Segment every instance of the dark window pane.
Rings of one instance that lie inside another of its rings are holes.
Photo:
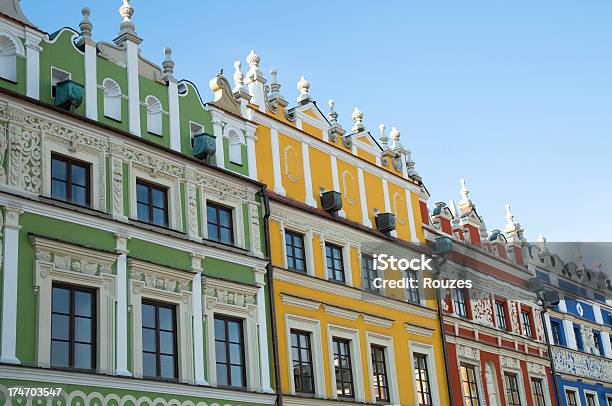
[[[155,330],[153,329],[143,328],[142,333],[142,339],[143,351],[154,352],[156,352],[156,337]]]
[[[157,376],[157,361],[156,354],[152,353],[143,353],[143,375],[145,376],[152,377]]]
[[[230,355],[230,363],[235,364],[241,364],[242,354],[242,348],[241,344],[231,344],[229,345]]]
[[[215,319],[215,338],[219,340],[225,340],[225,323],[223,319]]]
[[[219,213],[219,223],[221,226],[229,228],[230,226],[230,215],[228,211],[226,210],[220,210]]]
[[[244,385],[243,378],[243,367],[241,366],[231,366],[231,376],[232,386],[235,386],[240,387]]]
[[[78,185],[85,187],[87,184],[87,172],[85,168],[81,166],[73,165],[71,166],[72,170],[72,183]]]
[[[174,330],[174,309],[170,309],[165,307],[159,307],[159,325],[160,329],[169,330]]]
[[[152,188],[152,203],[154,207],[163,208],[167,207],[166,206],[166,193],[163,191],[158,189]]]
[[[75,320],[75,341],[86,343],[92,343],[92,320],[88,318],[76,317]]]
[[[75,314],[79,316],[92,317],[92,294],[88,292],[83,292],[75,291]]]
[[[167,224],[166,214],[165,210],[156,208],[152,208],[153,213],[153,217],[152,222],[153,223],[157,225],[166,226]]]
[[[72,202],[76,204],[82,205],[86,205],[87,203],[87,190],[84,188],[80,186],[73,185],[72,188]]]
[[[225,228],[221,228],[220,231],[220,242],[227,244],[231,244],[232,240],[231,230]]]
[[[175,378],[174,361],[174,356],[168,355],[160,355],[160,376],[164,378]]]
[[[155,307],[148,304],[143,304],[142,307],[142,320],[143,326],[153,328],[155,328]]]
[[[52,327],[52,339],[64,340],[68,341],[70,333],[69,330],[70,320],[70,316],[66,315],[56,314],[52,314],[52,321],[51,319]]]
[[[229,385],[228,374],[228,366],[225,364],[221,364],[217,363],[217,384],[222,386],[226,386]]]
[[[69,314],[70,310],[70,291],[66,289],[54,287],[53,289],[52,308],[53,312]]]
[[[149,222],[149,207],[146,205],[139,202],[138,204],[137,202],[137,219],[141,221]]]
[[[67,187],[66,183],[58,181],[52,180],[52,189],[51,193],[52,197],[63,200],[67,200],[68,199],[67,194]]]
[[[208,238],[212,240],[218,240],[219,238],[217,230],[218,230],[216,226],[213,224],[208,223]]]
[[[51,365],[55,367],[69,367],[69,343],[67,342],[56,341],[52,341],[51,346]]]
[[[52,171],[51,176],[56,179],[66,181],[67,179],[67,166],[66,162],[60,160],[53,157],[52,162]]]
[[[144,203],[148,205],[149,203],[149,197],[148,190],[149,190],[147,186],[143,184],[137,184],[137,201],[140,202]]]
[[[75,351],[74,355],[75,359],[75,368],[84,369],[92,369],[92,346],[89,344],[81,344],[77,343],[75,346]]]
[[[225,341],[216,341],[215,344],[215,350],[216,358],[218,362],[227,362],[226,343]]]
[[[160,353],[169,354],[173,354],[174,352],[174,335],[172,332],[160,331]]]

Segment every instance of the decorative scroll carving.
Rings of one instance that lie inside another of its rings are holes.
[[[113,158],[112,161],[112,211],[115,216],[124,216],[123,207],[123,162],[119,159]]]
[[[133,283],[134,293],[139,293],[141,288],[144,287],[150,289],[162,290],[167,292],[176,293],[180,293],[183,291],[189,291],[189,283],[186,281],[182,281],[158,275],[156,273],[139,270],[131,270],[130,280],[137,282],[135,285]]]
[[[301,173],[298,155],[295,149],[291,145],[287,145],[284,149],[284,164],[285,174],[289,180],[293,183],[297,183],[301,178]]]
[[[531,374],[535,374],[546,375],[546,369],[544,365],[535,363],[528,362],[527,364],[528,372]]]
[[[251,226],[252,236],[251,240],[253,251],[256,255],[262,255],[261,238],[259,209],[257,205],[251,203],[250,208]]]
[[[198,227],[197,204],[197,192],[196,187],[192,182],[187,182],[187,202],[188,234],[193,237],[194,236],[198,236],[199,232]]]
[[[344,195],[343,196],[349,204],[353,205],[357,202],[358,198],[353,195],[356,189],[355,184],[355,179],[353,175],[348,170],[344,170],[342,174],[343,190]]]
[[[1,124],[0,127],[0,184],[5,184],[7,179],[6,178],[6,172],[4,168],[4,163],[6,151],[8,147],[7,124]]]
[[[22,189],[34,193],[39,193],[41,185],[41,148],[40,135],[32,131],[23,129],[13,125],[9,125],[10,139],[10,163],[9,184],[14,187]]]
[[[519,322],[518,307],[517,309],[518,303],[513,301],[508,301],[510,313],[512,332],[519,334],[520,332]]]
[[[520,362],[518,359],[505,356],[501,356],[501,364],[502,368],[507,368],[511,369],[520,370]]]
[[[493,326],[493,311],[491,303],[491,299],[488,293],[482,290],[478,289],[472,289],[472,293],[473,297],[471,300],[472,311],[473,319],[478,323],[489,326]]]
[[[479,350],[474,348],[461,345],[457,345],[457,353],[458,357],[466,359],[480,362],[480,352]]]
[[[46,249],[38,249],[36,252],[36,259],[39,261],[53,264],[54,270],[80,273],[92,276],[112,275],[112,262],[104,261],[99,261],[71,256],[64,253],[56,252],[52,252]],[[40,276],[46,278],[49,273],[45,273]]]
[[[218,303],[221,303],[240,307],[244,307],[255,304],[255,294],[249,294],[232,290],[213,287],[207,287],[205,291],[206,296],[211,298],[215,298]]]

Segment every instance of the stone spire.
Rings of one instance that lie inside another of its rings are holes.
[[[462,197],[459,203],[459,206],[462,214],[467,213],[473,210],[474,209],[474,205],[469,197],[470,190],[467,188],[465,179],[462,178],[460,181],[461,187],[461,195]]]
[[[332,126],[338,124],[337,119],[338,118],[338,114],[335,110],[335,103],[333,99],[330,99],[328,102],[329,109],[328,118]]]
[[[241,71],[241,63],[238,59],[234,63],[234,68],[235,70],[233,75],[234,85],[233,92],[235,93],[239,92],[244,89],[243,88],[244,80],[244,76],[242,72]]]
[[[261,59],[255,52],[254,50],[251,50],[249,54],[246,59],[246,61],[250,67],[247,73],[247,77],[250,79],[257,78],[264,78],[259,68],[259,66]]]
[[[119,13],[122,18],[122,22],[120,26],[120,30],[119,35],[114,41],[117,45],[121,45],[128,39],[137,44],[139,44],[143,41],[137,36],[134,23],[132,21],[132,17],[135,11],[128,0],[123,0],[123,4],[119,9]]]
[[[310,83],[303,77],[305,76],[301,76],[301,77],[297,84],[297,89],[299,90],[300,94],[297,99],[298,104],[302,105],[307,103],[311,101],[311,99],[309,93]]]
[[[365,128],[363,124],[363,119],[364,115],[363,114],[359,109],[360,108],[356,107],[355,108],[351,116],[354,123],[352,130],[353,133],[357,133],[365,130]]]
[[[511,232],[515,230],[516,226],[514,222],[514,216],[512,213],[510,204],[506,204],[505,206],[506,212],[506,225],[504,231],[508,233],[509,232]]]
[[[389,139],[385,132],[385,128],[386,128],[385,124],[381,123],[378,128],[379,130],[380,135],[379,140],[383,149],[384,150],[388,149],[388,143]]]
[[[164,79],[166,82],[175,81],[174,72],[175,62],[171,59],[172,54],[172,50],[169,46],[164,49],[165,58],[162,64],[164,75]]]
[[[90,20],[90,9],[86,7],[85,6],[82,10],[83,19],[79,25],[81,38],[85,40],[90,39],[91,39],[92,35],[93,25]]]
[[[403,146],[401,145],[400,138],[401,135],[399,130],[395,127],[392,127],[390,134],[392,141],[392,149],[396,150],[399,149],[403,149]]]

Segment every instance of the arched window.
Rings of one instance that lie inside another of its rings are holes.
[[[156,97],[152,96],[147,96],[145,99],[145,103],[147,110],[147,132],[157,135],[163,135],[162,116],[162,106],[160,101]]]
[[[0,77],[11,82],[17,82],[17,68],[16,64],[17,48],[13,39],[6,35],[2,34],[0,37]]]
[[[108,78],[103,81],[104,95],[104,116],[112,119],[118,121],[122,121],[122,116],[121,89],[117,83],[117,82]]]
[[[229,132],[228,140],[229,142],[229,157],[230,161],[237,164],[242,165],[242,151],[243,137],[240,133],[235,130],[231,129]]]

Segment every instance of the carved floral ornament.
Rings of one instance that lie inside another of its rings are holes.
[[[241,312],[246,311],[251,317],[255,316],[257,311],[256,298],[258,287],[246,285],[242,285],[230,282],[209,278],[203,278],[202,285],[202,290],[204,297],[203,305],[210,309],[221,307],[232,309]]]
[[[466,359],[468,360],[480,362],[480,350],[475,348],[462,345],[457,345],[457,356],[460,358]]]
[[[162,175],[185,180],[188,172],[192,181],[221,199],[232,198],[248,201],[255,201],[255,192],[222,177],[204,173],[198,168],[191,168],[179,162],[169,160],[143,149],[141,150],[120,139],[114,140],[109,137],[88,134],[31,114],[4,103],[0,105],[0,164],[5,159],[9,159],[9,174],[0,172],[0,183],[7,183],[13,187],[37,194],[41,192],[41,168],[42,152],[41,143],[49,141],[66,146],[69,151],[79,151],[92,155],[107,153],[113,157],[112,174],[113,208],[120,199],[121,183],[127,181],[122,178],[121,163],[126,162],[139,165],[154,177]],[[4,154],[8,149],[9,155]]]
[[[160,293],[162,292],[173,295],[182,295],[186,304],[191,293],[191,274],[184,271],[170,269],[161,266],[130,259],[127,264],[130,270],[130,279],[132,282],[132,293],[138,294],[145,290],[152,290]]]

